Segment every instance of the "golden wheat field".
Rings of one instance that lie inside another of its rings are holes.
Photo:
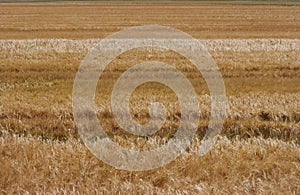
[[[296,2],[288,4],[212,3],[121,3],[62,3],[0,4],[0,194],[23,193],[134,194],[300,194],[300,19],[300,7]],[[95,157],[85,146],[79,136],[74,121],[72,109],[72,93],[75,76],[80,64],[90,49],[96,46],[106,36],[126,28],[149,24],[156,24],[173,27],[188,33],[205,45],[218,66],[224,80],[228,105],[227,114],[221,134],[215,146],[205,156],[199,157],[197,152],[208,126],[211,109],[210,93],[203,77],[191,62],[172,51],[148,50],[133,50],[122,54],[110,63],[99,79],[95,100],[98,119],[111,139],[122,147],[143,150],[163,145],[163,140],[172,138],[180,124],[178,120],[181,114],[178,105],[178,100],[174,92],[165,86],[157,83],[146,83],[138,87],[131,96],[130,105],[132,117],[141,124],[147,123],[150,118],[148,107],[151,102],[156,101],[164,103],[168,111],[167,119],[161,129],[152,136],[146,138],[129,134],[120,127],[114,118],[110,102],[114,84],[126,69],[141,62],[157,60],[173,65],[189,79],[197,94],[197,98],[201,108],[198,128],[192,144],[182,155],[166,166],[149,171],[128,171],[116,169]]]

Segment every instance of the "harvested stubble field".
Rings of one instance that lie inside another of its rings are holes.
[[[182,5],[109,5],[95,4],[57,5],[53,4],[9,5],[2,4],[0,8],[0,76],[0,189],[1,193],[24,192],[52,192],[126,193],[145,194],[168,193],[221,194],[225,193],[248,194],[300,194],[300,189],[300,76],[300,7],[244,5],[208,4]],[[200,73],[184,58],[170,51],[147,51],[135,50],[123,54],[111,63],[99,80],[96,99],[99,120],[111,138],[122,146],[143,149],[160,145],[161,139],[171,137],[178,126],[179,111],[176,96],[170,89],[156,83],[148,83],[141,86],[132,94],[131,107],[132,114],[137,121],[145,124],[149,119],[147,105],[152,101],[164,102],[169,111],[167,121],[159,132],[149,139],[133,136],[120,129],[113,117],[110,106],[110,94],[115,81],[130,66],[146,60],[157,60],[172,64],[187,76],[195,88],[201,107],[199,128],[193,144],[183,155],[165,167],[145,172],[130,172],[117,170],[103,163],[91,154],[78,137],[72,115],[72,89],[76,71],[87,52],[103,38],[113,32],[132,26],[146,24],[160,24],[178,28],[201,40],[217,63],[224,78],[229,106],[221,137],[214,148],[206,156],[199,158],[195,153],[207,128],[210,111],[209,91]]]

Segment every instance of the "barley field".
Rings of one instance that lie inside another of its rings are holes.
[[[1,194],[22,193],[33,193],[158,194],[300,194],[300,16],[300,7],[295,3],[291,6],[279,4],[196,3],[121,3],[75,3],[62,3],[0,4],[0,190]],[[132,135],[121,129],[113,116],[110,101],[111,92],[116,81],[126,69],[141,62],[155,60],[171,64],[183,73],[190,81],[195,89],[200,106],[200,121],[193,143],[182,155],[166,166],[149,171],[133,172],[115,169],[95,157],[85,146],[79,136],[74,121],[72,109],[72,90],[77,69],[89,50],[111,33],[134,26],[156,24],[174,27],[188,33],[205,45],[218,66],[224,79],[228,104],[227,114],[220,137],[211,151],[203,157],[198,157],[197,150],[208,127],[210,112],[210,94],[204,79],[192,63],[173,51],[147,50],[135,50],[121,54],[105,70],[99,79],[95,99],[98,119],[111,139],[123,147],[144,150],[162,145],[164,140],[171,138],[179,126],[180,111],[178,105],[178,100],[174,92],[165,86],[157,83],[146,83],[136,88],[130,100],[132,117],[143,125],[150,120],[148,109],[149,103],[156,101],[164,103],[168,111],[167,120],[159,131],[152,136],[146,138]]]

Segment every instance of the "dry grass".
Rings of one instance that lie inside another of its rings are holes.
[[[260,135],[264,137],[274,137],[285,140],[298,139],[300,133],[297,129],[299,125],[299,87],[296,83],[300,81],[298,77],[299,73],[300,53],[298,40],[210,40],[204,41],[217,63],[224,78],[230,107],[228,118],[225,123],[224,134],[231,137],[238,135],[245,137]],[[29,40],[27,41],[2,41],[2,63],[8,66],[1,66],[1,98],[2,108],[0,125],[5,129],[13,133],[41,135],[45,138],[66,139],[70,136],[75,137],[77,136],[73,122],[71,107],[71,100],[73,81],[77,68],[87,52],[88,48],[94,46],[100,40]],[[100,119],[106,124],[107,129],[115,129],[115,133],[119,130],[118,125],[113,121],[110,106],[110,94],[115,81],[129,67],[145,60],[161,60],[174,65],[188,77],[194,86],[201,102],[201,122],[198,133],[203,134],[206,128],[210,110],[209,91],[200,73],[185,59],[171,52],[152,51],[152,53],[140,51],[136,51],[122,55],[112,63],[102,75],[98,84],[97,102]],[[176,101],[176,97],[168,89],[158,85],[150,84],[139,87],[132,97],[134,114],[140,121],[147,120],[149,116],[147,112],[147,103],[157,100],[167,103],[171,100]],[[170,114],[169,119],[174,120],[180,114],[178,108],[169,106]],[[168,133],[170,125],[166,123],[165,129]],[[140,101],[146,94],[147,98]],[[170,126],[176,127],[176,123]]]
[[[154,194],[158,193],[171,194],[175,193],[214,194],[248,194],[257,193],[268,194],[272,193],[281,194],[298,194],[300,190],[299,148],[294,144],[271,139],[253,138],[246,140],[229,140],[225,138],[220,139],[214,149],[200,159],[196,154],[196,148],[199,142],[195,141],[192,148],[175,161],[165,167],[145,172],[132,172],[116,170],[96,159],[84,146],[81,142],[75,139],[70,139],[66,142],[46,141],[33,137],[22,137],[5,135],[0,138],[1,144],[0,152],[1,158],[1,193],[24,192],[41,192],[58,193],[56,192],[79,193],[145,193]]]
[[[170,5],[151,5],[152,12],[143,5],[129,6],[110,6],[70,5],[59,7],[55,5],[34,5],[23,7],[16,5],[2,5],[0,12],[0,61],[0,193],[64,192],[155,194],[159,193],[202,194],[300,194],[300,187],[300,86],[300,45],[299,36],[299,13],[296,7],[272,6],[266,7],[262,6],[196,5],[197,6]],[[140,86],[131,96],[131,109],[133,117],[142,124],[149,120],[147,105],[153,100],[165,103],[169,111],[167,121],[159,132],[148,139],[130,135],[121,129],[112,116],[110,104],[110,94],[115,81],[128,67],[146,60],[157,60],[172,64],[187,76],[195,88],[201,107],[200,120],[197,135],[193,144],[183,155],[165,167],[148,172],[130,172],[117,170],[105,164],[93,156],[79,139],[73,119],[72,108],[72,87],[77,68],[89,49],[99,41],[99,37],[129,26],[150,23],[167,24],[185,31],[199,38],[218,38],[203,41],[219,66],[225,82],[229,107],[221,137],[217,144],[209,154],[201,158],[197,158],[196,151],[207,128],[210,111],[209,91],[200,73],[185,58],[169,51],[134,51],[123,54],[112,62],[101,77],[98,85],[96,99],[98,117],[109,136],[121,146],[142,149],[162,145],[162,138],[171,138],[178,125],[179,110],[176,96],[170,89],[155,83],[150,83]],[[247,38],[260,37],[257,39],[223,39],[228,37],[235,38],[242,37]],[[16,38],[48,38],[46,39],[10,40]],[[57,12],[55,17],[46,17],[53,13],[54,7]],[[70,38],[90,38],[94,39],[70,40]],[[69,39],[47,39],[56,37]],[[136,17],[142,13],[144,17]]]
[[[123,192],[146,193],[218,193],[286,193],[295,194],[299,193],[300,157],[299,145],[300,103],[299,87],[295,83],[299,74],[299,50],[289,47],[298,41],[281,40],[286,44],[276,44],[274,48],[282,48],[264,51],[259,41],[250,41],[252,49],[236,50],[235,46],[244,44],[245,40],[206,41],[210,51],[220,67],[226,84],[229,104],[228,117],[225,122],[222,134],[224,136],[207,156],[199,158],[195,155],[196,142],[187,153],[167,166],[153,171],[132,173],[124,171],[118,171],[96,159],[78,139],[71,110],[71,95],[74,76],[80,62],[86,54],[89,41],[66,41],[44,40],[45,44],[38,44],[40,49],[25,53],[31,45],[39,41],[24,41],[14,47],[3,47],[1,56],[10,56],[10,58],[3,57],[1,62],[6,66],[1,66],[1,113],[0,117],[1,139],[1,163],[2,167],[1,188],[3,193],[18,192],[70,192],[74,191],[85,192],[102,192],[119,193]],[[153,83],[139,87],[132,96],[132,112],[135,119],[143,123],[148,120],[147,103],[157,100],[166,104],[169,111],[168,120],[159,133],[147,140],[130,135],[121,130],[113,118],[109,104],[111,89],[116,79],[131,65],[139,62],[130,60],[134,55],[138,61],[158,59],[168,62],[172,59],[176,66],[188,77],[195,87],[201,107],[201,119],[196,137],[201,138],[207,128],[210,111],[210,100],[206,86],[201,76],[192,65],[187,63],[185,59],[170,52],[161,53],[154,51],[150,54],[142,51],[135,51],[123,55],[112,63],[104,73],[99,81],[96,101],[99,119],[112,139],[124,147],[147,148],[151,147],[151,139],[157,140],[155,146],[161,145],[160,137],[171,137],[178,126],[177,119],[180,115],[176,102],[176,97],[169,89]],[[279,61],[278,56],[285,57],[286,61]],[[267,41],[266,47],[271,47],[272,43]],[[9,44],[3,40],[2,45]],[[55,52],[52,48],[59,48]]]

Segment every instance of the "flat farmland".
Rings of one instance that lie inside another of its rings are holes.
[[[299,6],[261,5],[202,4],[167,4],[163,5],[159,4],[116,5],[90,4],[42,4],[20,5],[12,4],[1,5],[0,9],[1,15],[0,26],[1,30],[0,39],[7,39],[57,38],[80,39],[93,38],[103,38],[112,33],[133,26],[152,24],[159,24],[177,28],[192,35],[194,38],[207,38],[211,39],[224,38],[299,38]]]
[[[116,193],[155,194],[159,193],[200,194],[300,194],[300,62],[300,6],[207,3],[145,4],[119,4],[83,3],[71,4],[37,3],[35,4],[0,4],[0,181],[0,193],[24,192],[43,192]],[[208,154],[200,158],[195,154],[208,127],[210,112],[210,93],[202,76],[188,60],[172,51],[149,50],[135,50],[124,53],[110,63],[99,79],[95,99],[98,119],[111,139],[126,148],[145,149],[161,146],[164,139],[171,139],[179,126],[180,112],[176,95],[167,87],[154,82],[141,85],[134,92],[130,100],[131,112],[134,119],[143,125],[150,120],[148,109],[149,102],[158,101],[164,103],[168,111],[167,119],[160,131],[147,138],[132,135],[123,130],[114,119],[110,103],[111,92],[116,81],[128,68],[144,61],[160,61],[173,65],[187,77],[195,89],[200,106],[200,120],[193,144],[178,158],[166,166],[152,171],[134,172],[118,170],[97,159],[84,145],[80,139],[75,125],[72,110],[72,93],[75,76],[80,64],[90,49],[96,46],[106,36],[126,28],[150,24],[157,24],[173,27],[188,33],[203,43],[212,56],[219,68],[224,80],[228,104],[227,114],[219,141]]]

